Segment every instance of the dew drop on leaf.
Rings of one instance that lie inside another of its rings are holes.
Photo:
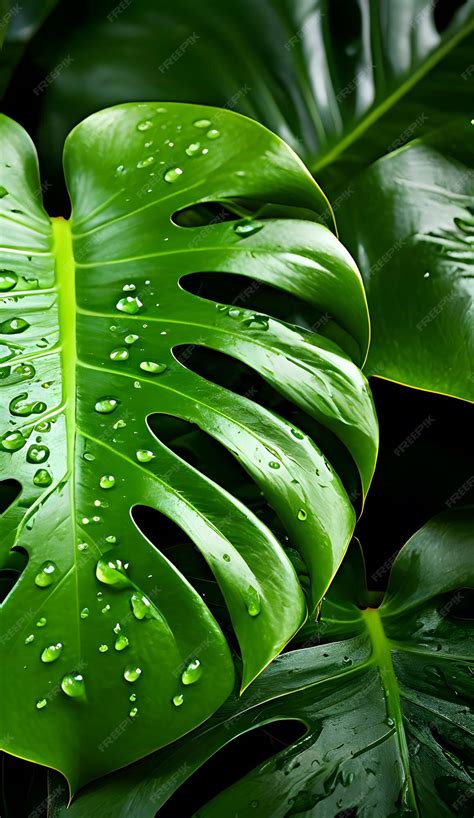
[[[48,447],[43,445],[38,445],[34,444],[29,447],[27,453],[26,458],[28,462],[33,463],[42,463],[46,461],[50,455],[50,451]]]
[[[219,138],[221,134],[220,135],[220,131],[214,128],[209,129],[206,134],[206,137],[212,140]]]
[[[261,603],[260,596],[257,590],[250,585],[244,595],[244,598],[248,614],[253,617],[258,616],[261,611]]]
[[[36,627],[41,628],[42,628],[47,624],[47,620],[45,617],[41,617],[36,623]]]
[[[34,641],[35,637],[34,634],[29,634],[25,639],[25,644],[29,644]]]
[[[194,143],[190,143],[186,149],[185,150],[186,154],[189,156],[195,156],[199,151],[201,147],[201,143],[200,142],[196,142]]]
[[[137,313],[143,305],[138,297],[127,296],[120,299],[116,304],[116,309],[122,312],[133,315]]]
[[[18,281],[18,276],[15,272],[8,270],[0,270],[0,292],[4,292],[12,290],[16,285]]]
[[[132,693],[129,698],[130,701],[133,702],[137,700],[137,695],[136,693]]]
[[[133,707],[130,711],[130,713],[129,714],[132,719],[136,717],[138,713],[138,709],[137,707]]]
[[[142,672],[141,668],[133,664],[129,664],[125,669],[123,674],[126,681],[133,683],[140,677]]]
[[[112,351],[109,356],[111,360],[119,361],[123,361],[129,359],[129,351],[125,348],[117,348]]]
[[[114,487],[116,480],[115,482],[115,477],[112,475],[103,475],[100,479],[99,484],[102,489],[110,489]]]
[[[149,120],[143,120],[137,124],[137,130],[142,132],[148,130],[153,127],[152,126],[153,123]]]
[[[197,659],[193,659],[187,666],[183,672],[181,676],[181,680],[184,685],[190,685],[195,683],[201,677],[202,673],[202,667],[200,661]]]
[[[6,432],[2,437],[0,441],[0,445],[2,449],[6,451],[13,452],[20,450],[25,444],[26,440],[23,435],[20,431],[12,431],[10,432]]]
[[[142,361],[140,364],[140,369],[141,369],[149,374],[154,375],[158,375],[163,373],[167,368],[167,364],[150,361]]]
[[[43,709],[45,706],[46,708],[47,702],[45,698],[38,700],[36,703],[36,708],[39,710]]]
[[[25,319],[21,318],[12,318],[0,323],[0,334],[19,334],[23,332],[28,329],[30,325]]]
[[[211,126],[211,121],[207,119],[199,119],[193,122],[194,127],[201,129],[209,128],[210,124]]]
[[[53,662],[57,660],[61,654],[63,646],[59,641],[57,644],[48,646],[42,651],[41,656],[41,661],[45,663],[49,663]]]
[[[70,697],[77,698],[84,696],[85,692],[85,687],[83,675],[78,673],[77,674],[71,673],[64,676],[61,682],[61,687],[64,693]]]
[[[275,469],[279,469],[281,464],[276,461],[270,461],[269,464],[270,468]]]
[[[154,453],[149,450],[141,449],[136,451],[136,457],[139,462],[144,463],[150,462],[155,457]]]
[[[96,412],[103,414],[109,414],[115,411],[118,405],[118,400],[112,397],[104,397],[96,402],[94,407]]]
[[[51,485],[52,481],[52,477],[50,473],[45,469],[40,469],[35,472],[33,479],[34,486],[42,487],[47,487]]]
[[[138,340],[139,336],[135,334],[127,334],[129,335],[125,336],[124,341],[126,344],[131,345],[135,343]]]
[[[129,641],[127,637],[123,634],[119,634],[115,642],[114,646],[116,651],[122,651],[128,647],[129,645]]]
[[[150,601],[145,595],[138,593],[133,593],[130,599],[133,614],[137,620],[141,620],[152,617],[153,611]]]
[[[96,576],[98,580],[104,584],[119,587],[130,587],[132,583],[127,575],[125,567],[120,559],[111,559],[106,556],[99,559],[96,566]]]
[[[150,166],[150,165],[154,164],[155,160],[154,156],[150,155],[144,159],[139,161],[136,166],[139,169],[145,168]]]
[[[86,607],[81,610],[80,615],[81,619],[86,619],[89,615],[89,609]]]
[[[169,183],[173,183],[177,181],[177,179],[181,176],[183,172],[181,168],[175,167],[176,168],[171,168],[167,170],[164,174],[164,180]]]
[[[99,647],[99,652],[104,653],[108,651],[108,646],[105,644],[101,644]]]
[[[235,233],[241,236],[245,237],[250,236],[261,230],[264,226],[262,222],[252,221],[248,221],[241,223],[237,224],[234,228]]]
[[[35,583],[38,587],[43,588],[49,587],[55,582],[56,578],[56,565],[51,561],[45,561],[41,567],[35,578]]]
[[[184,695],[182,694],[178,694],[173,697],[172,701],[174,706],[178,707],[182,705],[184,701]]]
[[[307,518],[307,512],[302,508],[301,507],[298,511],[297,516],[298,520],[301,521],[305,521]]]

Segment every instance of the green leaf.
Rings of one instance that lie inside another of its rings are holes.
[[[350,552],[322,608],[322,620],[312,639],[324,644],[290,652],[278,658],[241,699],[232,698],[202,727],[164,752],[158,752],[123,773],[89,786],[67,810],[57,804],[52,817],[125,818],[132,808],[135,818],[151,818],[189,776],[230,741],[244,733],[282,719],[301,721],[308,729],[303,737],[256,768],[197,811],[200,818],[228,816],[271,815],[276,818],[317,812],[322,818],[353,812],[377,818],[400,815],[433,818],[468,816],[472,811],[472,702],[474,691],[472,665],[474,624],[460,608],[473,599],[474,577],[472,558],[472,509],[440,514],[413,536],[395,559],[385,599],[379,609],[367,607],[367,595],[363,586],[364,567],[357,546]]]
[[[280,135],[305,159],[318,179],[325,168],[324,181],[334,190],[342,180],[381,155],[415,123],[416,136],[432,127],[432,101],[439,102],[439,82],[427,87],[412,118],[413,107],[405,108],[405,99],[472,29],[473,0],[456,7],[444,28],[436,3],[425,0],[301,0],[241,0],[238,4],[209,0],[204,5],[188,0],[178,0],[166,6],[147,0],[136,0],[124,7],[94,0],[72,29],[66,16],[45,28],[31,53],[41,73],[46,75],[70,55],[75,60],[62,71],[41,97],[40,152],[59,161],[63,138],[77,120],[109,104],[152,98],[226,106],[251,116]],[[445,116],[453,112],[459,91],[442,96]],[[470,83],[456,78],[463,91],[461,114],[466,111]],[[461,70],[469,69],[470,54]]]
[[[352,196],[345,201],[338,212],[338,222],[343,240],[356,256],[364,278],[373,325],[373,339],[366,368],[367,373],[419,388],[471,400],[474,396],[474,387],[471,375],[473,340],[472,301],[474,290],[472,277],[474,222],[473,125],[462,121],[423,140],[417,140],[378,161],[352,183]]]
[[[215,272],[225,282],[239,273],[295,296],[311,311],[327,315],[364,361],[369,337],[368,313],[360,275],[348,253],[319,218],[328,214],[327,201],[294,152],[266,129],[236,114],[205,107],[145,103],[120,106],[95,114],[69,135],[64,156],[72,219],[49,218],[42,207],[35,149],[23,128],[4,116],[0,121],[3,162],[0,173],[2,235],[0,320],[3,393],[0,462],[2,479],[19,481],[22,491],[1,517],[0,537],[6,566],[10,545],[27,553],[29,562],[1,609],[3,679],[1,692],[3,748],[12,753],[63,771],[73,791],[91,779],[130,762],[170,742],[205,720],[226,699],[233,685],[234,669],[227,640],[200,596],[167,557],[147,540],[137,518],[137,506],[157,510],[178,525],[197,547],[213,573],[225,601],[242,655],[244,689],[285,645],[306,618],[306,603],[292,563],[276,536],[251,510],[219,484],[175,453],[160,436],[160,425],[167,415],[192,423],[230,452],[253,479],[307,565],[312,610],[319,604],[343,557],[354,526],[355,513],[342,484],[313,439],[260,403],[193,372],[186,364],[195,346],[226,354],[222,370],[244,362],[278,392],[336,435],[353,455],[365,490],[371,480],[377,449],[377,423],[366,379],[344,351],[325,336],[248,309],[245,289],[241,307],[198,296],[184,289],[186,275]],[[197,227],[184,227],[214,202],[219,214]]]

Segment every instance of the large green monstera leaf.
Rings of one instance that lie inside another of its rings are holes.
[[[405,545],[392,566],[388,589],[380,608],[368,607],[364,567],[358,547],[351,550],[322,607],[322,616],[317,630],[312,626],[307,635],[313,643],[279,657],[242,699],[232,698],[202,727],[164,752],[160,750],[119,777],[114,775],[87,788],[67,811],[58,801],[53,810],[53,818],[113,818],[151,818],[185,780],[231,740],[262,725],[271,730],[271,723],[282,719],[300,722],[307,732],[292,745],[267,760],[195,812],[199,818],[220,818],[226,814],[244,818],[253,815],[283,817],[303,815],[325,818],[349,815],[378,818],[401,815],[428,818],[466,817],[472,814],[473,693],[473,619],[466,619],[474,585],[472,554],[473,511],[444,512],[424,527]]]
[[[355,255],[364,278],[373,325],[373,340],[365,372],[408,385],[470,400],[474,399],[472,372],[474,329],[472,308],[474,289],[472,277],[474,222],[473,124],[465,120],[422,140],[418,140],[378,161],[356,178],[352,187],[352,196],[343,203],[338,213],[338,224],[344,241]]]
[[[169,743],[205,720],[228,697],[235,680],[229,643],[201,597],[165,555],[149,541],[136,515],[141,506],[157,511],[179,526],[204,557],[222,592],[243,660],[241,687],[246,688],[292,637],[306,617],[306,602],[289,553],[268,527],[233,495],[173,451],[159,435],[168,416],[193,424],[237,458],[277,515],[307,574],[309,607],[314,612],[340,564],[353,531],[355,513],[342,482],[311,437],[264,405],[198,374],[187,365],[193,349],[203,347],[221,354],[225,370],[244,362],[276,392],[291,401],[344,446],[357,466],[363,494],[370,483],[377,451],[377,425],[367,381],[346,352],[329,337],[249,309],[248,281],[283,291],[315,315],[315,326],[333,331],[362,364],[369,341],[368,314],[360,276],[349,254],[322,222],[331,216],[327,201],[296,155],[265,128],[236,114],[188,105],[130,104],[99,112],[77,127],[67,139],[64,158],[73,216],[50,220],[42,207],[36,155],[28,135],[6,116],[1,119],[0,215],[2,231],[0,274],[2,425],[0,443],[1,478],[20,491],[1,518],[2,565],[10,566],[10,547],[28,554],[27,566],[0,610],[2,638],[2,743],[6,751],[59,769],[67,775],[71,789]],[[196,273],[214,274],[225,281],[244,275],[244,296],[235,304],[196,295],[186,283]]]

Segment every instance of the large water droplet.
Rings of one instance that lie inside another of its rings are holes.
[[[57,573],[57,568],[55,564],[51,561],[45,561],[41,567],[35,578],[35,584],[41,588],[45,588],[51,586],[55,582]]]
[[[279,469],[281,464],[276,461],[270,461],[269,464],[270,468],[275,469]]]
[[[140,593],[135,593],[131,595],[130,601],[133,613],[136,619],[141,620],[153,617],[153,609],[151,604],[147,597]]]
[[[138,297],[127,296],[120,299],[116,304],[116,309],[125,313],[130,314],[136,314],[140,309],[143,305]]]
[[[15,272],[8,270],[0,270],[0,292],[4,292],[12,290],[16,285],[18,281],[18,276]]]
[[[94,407],[96,412],[103,414],[109,414],[115,411],[118,405],[118,399],[111,397],[104,397],[96,402]]]
[[[153,452],[149,450],[141,449],[136,451],[136,457],[139,462],[144,463],[150,462],[155,456]]]
[[[184,685],[189,685],[193,684],[198,681],[202,674],[202,669],[200,661],[197,659],[193,659],[187,666],[183,672],[181,676],[181,680]]]
[[[36,471],[36,472],[33,478],[33,482],[35,486],[42,487],[47,487],[51,485],[52,481],[52,477],[50,473],[45,469],[40,469]]]
[[[206,137],[212,140],[219,138],[221,134],[220,135],[220,131],[214,128],[209,129],[206,134]]]
[[[141,369],[149,374],[154,375],[158,375],[162,373],[167,369],[167,365],[163,363],[160,363],[152,361],[142,361],[140,364],[140,369]]]
[[[177,167],[166,170],[164,174],[164,180],[169,183],[173,183],[177,181],[177,179],[181,176],[183,172],[181,168]]]
[[[125,336],[124,341],[126,344],[131,345],[135,343],[139,338],[139,336],[135,334],[127,334],[129,335]]]
[[[124,673],[124,677],[127,682],[133,683],[140,677],[142,672],[141,668],[133,664],[130,664],[125,668]]]
[[[107,558],[107,555],[106,555],[98,560],[96,567],[96,576],[98,580],[104,584],[119,587],[130,587],[132,584],[120,559],[113,558],[115,559]]]
[[[36,464],[45,462],[48,458],[50,454],[50,451],[48,447],[43,445],[32,444],[28,449],[27,453],[26,458],[29,463],[34,463]]]
[[[264,224],[262,222],[252,221],[247,221],[235,225],[234,230],[237,234],[243,237],[247,237],[252,235],[259,231],[263,228]]]
[[[49,663],[53,662],[57,660],[61,654],[63,646],[59,641],[57,644],[48,646],[42,651],[41,656],[41,660],[45,663]]]
[[[72,673],[64,676],[61,682],[61,687],[64,693],[70,697],[75,698],[83,697],[85,694],[85,686],[82,674],[78,673]]]
[[[102,489],[110,489],[114,487],[115,485],[115,477],[112,475],[103,475],[100,479],[99,484]]]
[[[258,616],[261,611],[261,604],[260,595],[258,591],[250,585],[244,594],[244,598],[248,614],[253,617]]]
[[[30,325],[27,321],[22,318],[17,318],[15,317],[0,323],[0,334],[18,334],[23,332],[28,329]]]
[[[109,356],[111,360],[119,361],[123,361],[129,359],[129,351],[125,348],[117,348],[112,351]]]
[[[115,641],[115,642],[114,646],[116,651],[122,651],[127,648],[129,644],[129,640],[128,639],[124,634],[120,633]]]
[[[0,441],[0,445],[2,449],[6,451],[13,452],[20,450],[25,444],[26,440],[23,435],[20,431],[12,431],[10,432],[6,432],[2,437]]]

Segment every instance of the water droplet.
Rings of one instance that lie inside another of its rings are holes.
[[[108,651],[108,646],[105,644],[101,644],[99,647],[99,652],[104,653]]]
[[[163,363],[159,363],[151,361],[142,361],[140,364],[140,369],[141,369],[149,374],[156,375],[163,373],[167,369],[167,365]]]
[[[250,585],[244,595],[244,598],[247,609],[248,614],[253,617],[258,616],[261,611],[261,603],[260,596],[257,590]]]
[[[184,695],[180,693],[180,694],[175,695],[172,700],[173,704],[177,707],[181,706],[183,704],[184,700]]]
[[[119,634],[115,642],[114,646],[116,651],[122,651],[128,647],[129,645],[129,641],[127,637],[123,634]]]
[[[125,292],[135,291],[137,289],[136,288],[135,284],[131,283],[125,283],[127,284],[123,285],[122,290]]]
[[[83,457],[84,460],[90,462],[94,461],[96,456],[89,452],[84,452]]]
[[[207,138],[214,140],[220,137],[220,131],[214,128],[209,129],[206,134]]]
[[[126,344],[131,345],[135,343],[139,338],[139,336],[135,334],[127,334],[129,335],[125,336],[124,341]]]
[[[169,183],[174,183],[181,176],[183,172],[181,168],[177,167],[167,170],[164,174],[164,180]]]
[[[127,682],[133,683],[140,677],[142,672],[141,668],[134,665],[127,665],[124,671],[124,677]]]
[[[153,613],[153,609],[151,603],[145,595],[139,593],[135,593],[131,595],[130,601],[133,613],[136,619],[141,620],[152,617]]]
[[[116,304],[116,309],[122,312],[133,315],[137,313],[143,305],[139,298],[131,296],[127,296],[120,299]]]
[[[150,155],[144,159],[139,161],[136,166],[139,169],[145,168],[151,166],[155,161],[155,157],[152,155]]]
[[[82,552],[87,550],[88,548],[88,544],[85,542],[79,542],[77,546],[78,550]]]
[[[21,318],[12,318],[0,323],[0,334],[19,334],[23,332],[30,327],[30,324],[25,320]]]
[[[303,521],[305,521],[307,518],[307,512],[302,508],[301,507],[298,511],[297,516],[298,520]]]
[[[40,710],[47,706],[47,702],[45,698],[38,700],[36,703],[36,708]]]
[[[425,279],[430,277],[430,272],[428,271],[424,273],[424,277]]]
[[[86,607],[81,610],[80,615],[81,619],[86,619],[89,615],[89,609]]]
[[[85,686],[82,674],[76,673],[78,674],[68,674],[64,676],[61,682],[61,687],[64,693],[70,697],[74,698],[83,697],[85,694]]]
[[[38,628],[42,628],[47,624],[47,620],[45,617],[41,617],[36,623],[36,625]]]
[[[142,132],[145,131],[150,130],[148,129],[152,128],[153,124],[150,120],[143,120],[137,124],[137,130]]]
[[[34,641],[35,637],[34,634],[31,634],[27,636],[24,641],[25,644],[29,644]]]
[[[130,711],[130,713],[129,714],[131,718],[135,718],[136,717],[138,713],[138,709],[137,707],[133,707]]]
[[[4,292],[12,290],[16,285],[18,281],[18,277],[16,273],[12,271],[8,270],[2,270],[0,273],[0,292]]]
[[[45,403],[40,401],[26,402],[26,398],[28,397],[28,393],[24,392],[12,399],[9,405],[9,410],[11,414],[15,416],[26,417],[35,414],[40,414],[45,411],[47,407]]]
[[[101,610],[102,614],[104,614],[108,613],[111,609],[111,605],[107,603]]]
[[[137,700],[137,695],[136,693],[132,693],[129,698],[130,701],[133,702]]]
[[[270,468],[275,469],[279,469],[281,464],[276,461],[270,461],[269,464]]]
[[[122,174],[126,172],[125,168],[123,164],[119,164],[116,168],[117,175],[118,174]]]
[[[262,222],[252,221],[247,221],[235,225],[234,230],[238,235],[245,237],[250,236],[254,234],[262,229],[264,225]]]
[[[200,142],[196,142],[194,143],[190,143],[186,149],[185,150],[185,151],[188,156],[195,156],[199,151],[201,147],[201,143]]]
[[[136,451],[136,456],[137,460],[142,463],[150,462],[155,457],[154,453],[149,450],[141,449]]]
[[[45,561],[41,567],[35,578],[35,583],[38,587],[43,588],[49,587],[51,585],[55,582],[56,578],[55,574],[57,569],[56,565],[50,561]]]
[[[231,561],[231,558],[229,554],[225,553],[224,552],[223,557],[224,561],[229,562]]]
[[[112,475],[103,475],[100,479],[99,484],[102,489],[110,489],[114,487],[116,480],[115,482],[115,477]]]
[[[199,119],[195,121],[194,120],[193,124],[196,128],[203,129],[207,128],[211,125],[211,121],[207,119]]]
[[[94,407],[96,412],[103,414],[109,414],[115,411],[118,405],[118,400],[114,398],[110,397],[104,397],[96,402]]]
[[[105,538],[106,542],[113,544],[114,544],[118,541],[117,540],[116,536],[112,535],[107,535]]]
[[[292,427],[291,430],[291,434],[296,438],[300,440],[304,439],[304,434],[296,428]]]
[[[129,351],[125,348],[117,348],[112,351],[109,356],[111,360],[120,361],[127,360],[129,357]]]
[[[190,685],[195,683],[201,677],[202,673],[202,669],[200,661],[197,659],[193,659],[187,666],[183,672],[181,676],[181,680],[184,685]]]
[[[96,576],[98,580],[104,584],[119,587],[130,587],[132,584],[120,559],[111,559],[106,556],[99,559],[96,566]]]
[[[61,654],[63,646],[59,641],[57,644],[48,646],[42,651],[41,656],[41,660],[45,663],[49,663],[53,662],[57,660]]]
[[[11,431],[13,432],[8,432],[3,435],[0,442],[0,445],[3,450],[13,452],[20,450],[25,444],[26,440],[23,435],[20,431]]]
[[[118,419],[113,425],[113,429],[116,430],[120,429],[121,428],[125,428],[126,426],[126,422],[122,419]]]
[[[26,458],[29,463],[42,463],[46,461],[50,455],[50,451],[48,447],[43,445],[39,445],[33,444],[28,449],[27,453]]]

